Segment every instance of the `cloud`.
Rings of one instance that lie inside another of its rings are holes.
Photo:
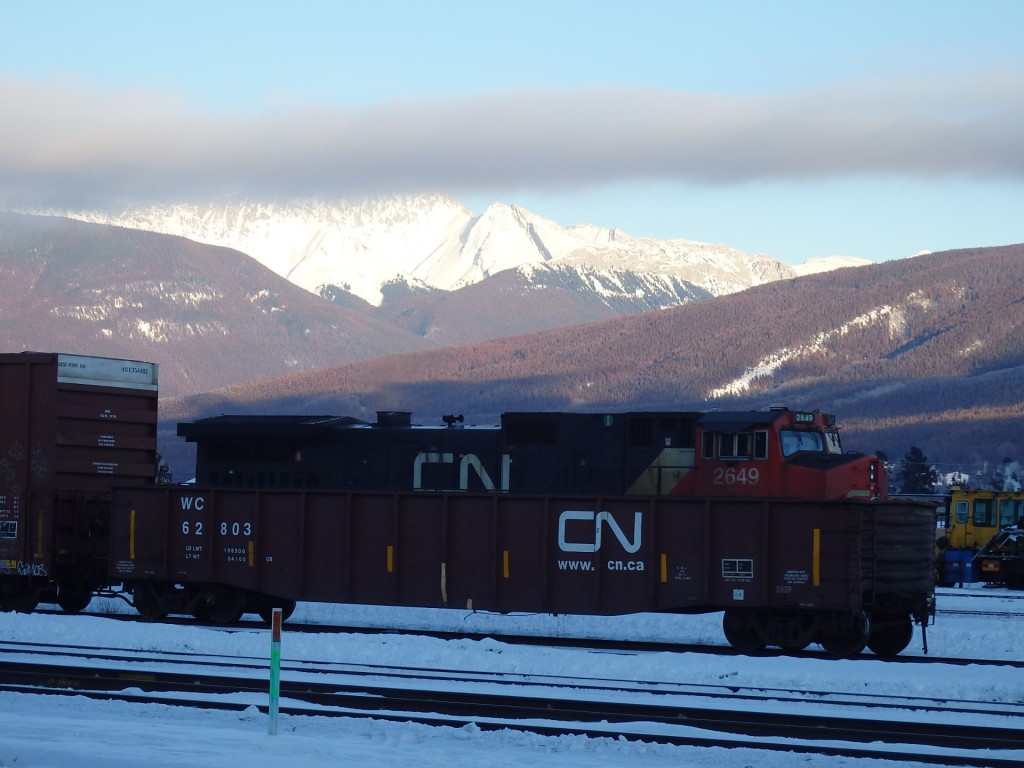
[[[762,180],[806,180],[858,176],[1022,178],[1024,167],[1024,73],[990,72],[944,82],[898,81],[846,83],[820,89],[777,94],[727,95],[621,88],[568,91],[514,91],[446,101],[395,102],[354,111],[330,106],[296,106],[243,115],[202,114],[182,98],[139,91],[105,92],[77,82],[36,83],[0,78],[0,102],[5,105],[0,144],[0,202],[9,207],[90,207],[176,200],[206,200],[229,195],[361,197],[402,192],[439,191],[455,194],[520,189],[569,189],[629,180],[677,180],[720,185]]]

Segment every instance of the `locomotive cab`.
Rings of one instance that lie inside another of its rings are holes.
[[[944,586],[977,582],[1006,583],[1015,578],[1010,564],[1016,559],[1020,583],[1024,585],[1024,558],[1019,554],[1014,555],[1006,545],[1015,541],[1015,537],[1002,535],[1008,531],[1019,531],[1024,523],[1024,491],[965,488],[954,486],[948,495],[941,520],[942,526],[936,541],[936,563],[939,583]]]
[[[773,409],[769,411],[710,413],[698,420],[696,442],[700,449],[694,469],[678,486],[675,493],[702,495],[770,496],[806,498],[876,498],[884,496],[887,485],[885,471],[877,457],[854,453],[844,453],[834,415],[814,412]]]

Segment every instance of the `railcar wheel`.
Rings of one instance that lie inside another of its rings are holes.
[[[768,627],[767,632],[769,645],[775,644],[787,653],[796,653],[802,651],[813,642],[818,633],[819,625],[819,619],[817,615],[809,612],[799,611],[787,611],[785,612],[772,612],[767,619]]]
[[[862,611],[854,618],[850,625],[835,632],[821,636],[818,640],[827,653],[837,658],[850,658],[859,654],[866,646],[871,633],[871,627],[870,620],[866,612]]]
[[[219,624],[230,624],[238,621],[244,613],[245,607],[245,599],[242,592],[233,588],[224,587],[211,590],[207,596],[207,611],[210,621]]]
[[[57,603],[65,613],[74,614],[79,613],[86,608],[91,601],[93,594],[89,591],[61,590],[57,596]]]
[[[0,596],[0,608],[4,611],[12,611],[22,613],[30,613],[34,611],[40,601],[40,595],[38,591],[29,588],[10,591],[12,592]]]
[[[147,587],[143,587],[136,590],[134,594],[134,606],[137,612],[145,619],[151,621],[157,621],[165,618],[167,614],[159,595],[155,589]]]
[[[908,646],[913,636],[913,623],[909,615],[900,615],[886,614],[872,618],[870,636],[867,646],[873,653],[883,658],[891,658],[896,656]]]
[[[211,621],[208,606],[204,603],[198,603],[192,608],[191,613],[196,620],[200,622],[207,622]]]
[[[736,610],[726,610],[723,619],[723,631],[727,640],[732,647],[741,653],[748,654],[759,652],[765,648],[765,644],[757,630],[752,619],[747,612]]]
[[[261,606],[258,612],[262,620],[269,624],[272,622],[274,608],[282,608],[282,621],[288,620],[294,612],[296,605],[295,601],[287,600],[281,600],[271,603],[267,603]]]

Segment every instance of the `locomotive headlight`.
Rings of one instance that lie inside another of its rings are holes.
[[[869,462],[869,480],[874,483],[877,479],[877,462]]]

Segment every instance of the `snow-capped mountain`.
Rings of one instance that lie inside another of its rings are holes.
[[[521,269],[527,278],[541,267],[577,270],[585,283],[599,284],[597,289],[613,293],[618,283],[643,291],[632,275],[654,276],[660,286],[686,284],[680,300],[658,299],[657,305],[676,305],[693,293],[717,296],[799,274],[795,269],[764,254],[750,256],[727,246],[678,239],[664,240],[629,236],[621,231],[583,224],[566,227],[513,204],[495,203],[479,215],[444,195],[390,198],[357,203],[311,201],[282,204],[254,202],[210,205],[185,204],[134,209],[115,214],[64,211],[62,215],[87,221],[180,236],[202,243],[229,247],[248,254],[273,271],[313,293],[337,297],[342,290],[377,306],[393,298],[422,291],[448,291],[478,283],[504,270]]]
[[[864,266],[874,263],[867,259],[847,256],[831,256],[824,258],[812,258],[800,265],[796,265],[793,269],[798,276],[820,273],[842,268]]]

